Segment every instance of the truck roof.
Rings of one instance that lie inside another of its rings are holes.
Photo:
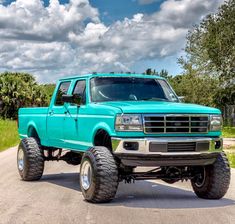
[[[91,74],[81,75],[73,75],[75,76],[61,78],[60,80],[69,80],[79,78],[84,78],[101,77],[129,77],[146,78],[151,78],[164,79],[163,77],[155,75],[150,75],[134,73],[89,73]]]

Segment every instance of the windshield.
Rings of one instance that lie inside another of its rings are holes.
[[[123,77],[95,77],[90,80],[91,94],[91,99],[93,102],[116,101],[164,101],[179,102],[177,97],[166,81],[160,79],[148,78]]]

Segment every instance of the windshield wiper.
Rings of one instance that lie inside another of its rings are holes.
[[[161,98],[157,98],[153,97],[152,98],[148,98],[140,99],[143,101],[169,101],[169,100]]]

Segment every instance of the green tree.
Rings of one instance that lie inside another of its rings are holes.
[[[41,86],[39,86],[32,75],[25,73],[14,73],[7,72],[0,74],[0,116],[4,118],[16,118],[19,107],[40,106],[46,106],[48,103],[48,98]]]
[[[200,75],[196,69],[194,69],[192,65],[187,64],[185,70],[184,74],[175,76],[170,79],[169,81],[176,92],[178,96],[185,96],[184,101],[188,103],[194,103],[209,106],[216,106],[215,100],[214,100],[217,93],[218,87],[219,89],[219,84],[218,80],[208,75]]]
[[[209,86],[205,86],[211,94],[214,98],[214,105],[221,108],[227,104],[235,104],[234,96],[235,82],[235,0],[228,0],[219,8],[216,14],[208,15],[200,24],[195,26],[187,35],[187,42],[185,50],[186,54],[186,58],[180,58],[179,61],[184,70],[183,74],[189,77],[191,76],[192,80],[197,79],[201,80],[201,78],[208,80],[208,85]],[[212,84],[209,81],[213,83],[217,82],[216,87]],[[192,70],[195,72],[192,78]],[[206,87],[210,86],[210,90]],[[191,101],[195,101],[195,97]],[[212,102],[210,99],[208,102]]]
[[[169,82],[172,78],[172,75],[169,75],[168,71],[166,69],[162,69],[158,74],[160,76],[168,80]]]
[[[40,86],[44,89],[44,91],[48,97],[49,101],[50,100],[53,94],[54,90],[56,86],[55,84],[44,84]]]
[[[148,68],[145,73],[148,75],[154,75],[156,73],[155,70],[150,69],[152,68]]]
[[[222,88],[218,89],[218,90],[215,95],[215,104],[222,109],[224,105],[234,105],[235,103],[235,85],[231,85],[225,88]]]
[[[145,74],[150,75],[157,75],[162,77],[168,79],[172,78],[171,74],[170,76],[167,70],[165,69],[163,69],[159,72],[154,69],[148,68],[145,72]]]
[[[148,68],[145,73],[148,75],[151,75],[152,73],[152,72],[151,68]]]
[[[228,88],[232,90],[234,88],[235,80],[235,0],[228,0],[219,8],[217,13],[215,14],[208,15],[199,25],[195,26],[193,30],[188,33],[187,38],[187,42],[185,50],[186,52],[186,62],[193,65],[194,69],[201,72],[199,74],[209,74],[209,75],[219,79],[221,84],[221,88]]]

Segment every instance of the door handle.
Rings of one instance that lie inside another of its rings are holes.
[[[54,111],[49,111],[49,115],[52,116],[54,113]]]

